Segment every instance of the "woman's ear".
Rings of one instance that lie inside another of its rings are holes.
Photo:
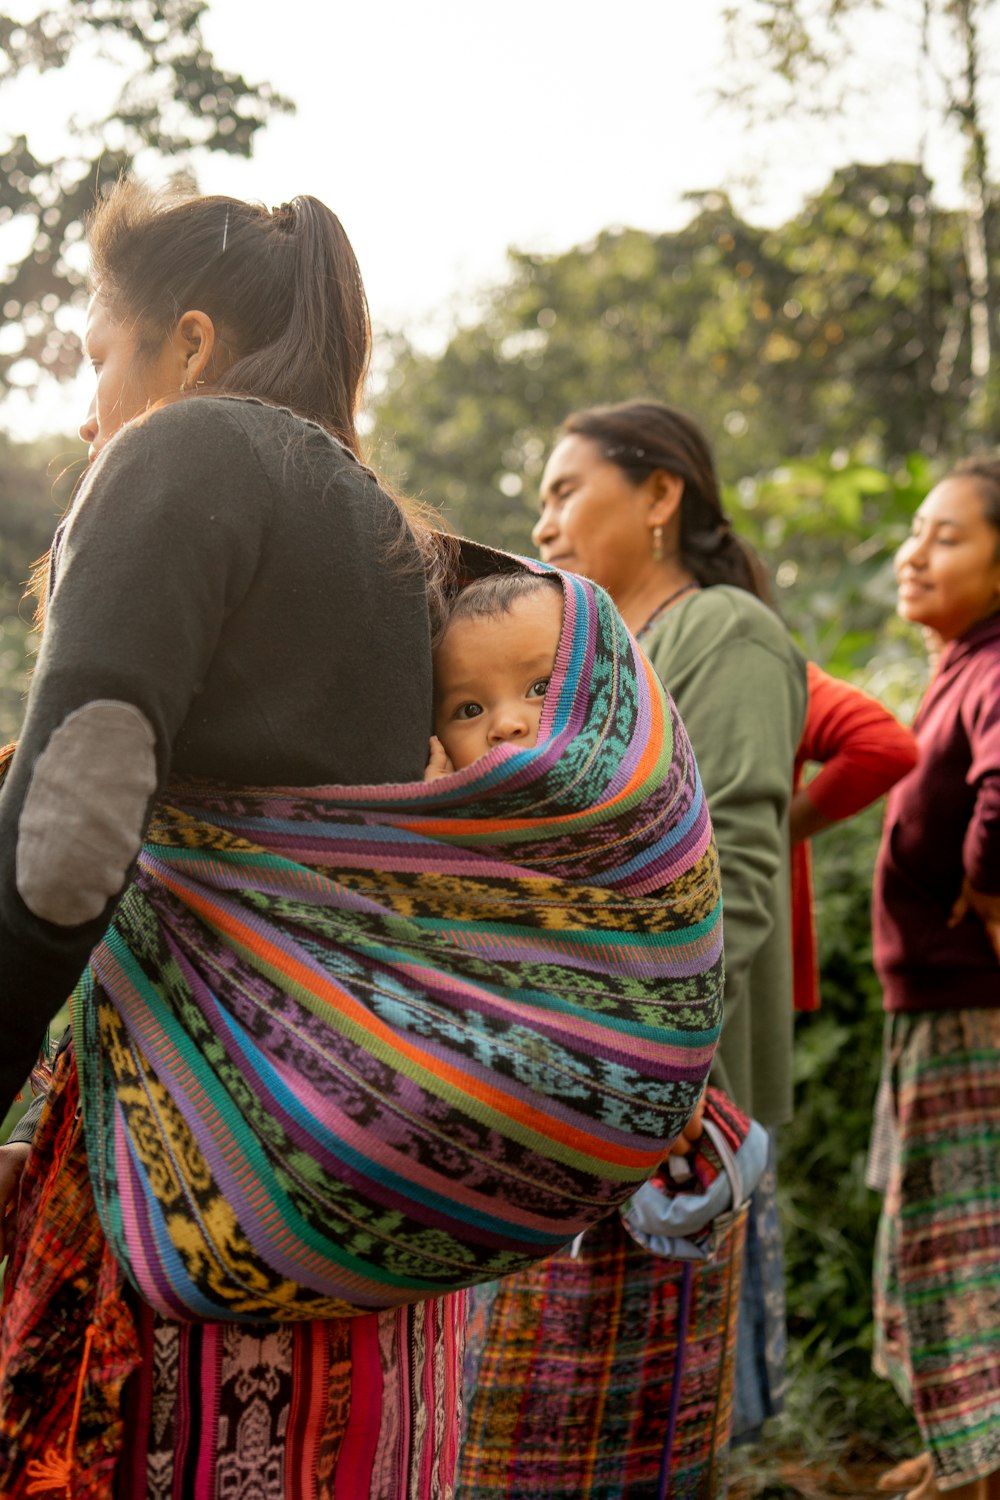
[[[189,390],[204,382],[216,348],[217,336],[213,321],[208,314],[200,310],[192,309],[183,313],[176,324],[170,341],[181,373],[180,390]]]
[[[663,469],[657,469],[652,472],[644,482],[648,490],[649,499],[647,513],[647,524],[651,529],[657,527],[669,530],[676,519],[679,526],[680,508],[684,491],[684,482],[682,478]]]

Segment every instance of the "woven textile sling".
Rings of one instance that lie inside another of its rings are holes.
[[[98,1215],[114,1255],[144,1299],[167,1317],[232,1321],[327,1317],[396,1305],[506,1274],[545,1256],[623,1201],[652,1171],[690,1113],[709,1069],[721,1017],[721,916],[717,861],[692,750],[674,709],[604,593],[567,576],[561,645],[535,749],[500,746],[471,768],[435,783],[353,788],[238,789],[172,780],[149,828],[136,874],[73,997],[73,1021],[88,1158]]]

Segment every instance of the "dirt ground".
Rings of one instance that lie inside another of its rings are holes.
[[[849,1459],[825,1466],[804,1463],[799,1456],[771,1457],[758,1463],[749,1457],[734,1464],[727,1500],[822,1500],[868,1500],[873,1497],[886,1500],[885,1492],[877,1489],[877,1480],[899,1459],[886,1456]]]

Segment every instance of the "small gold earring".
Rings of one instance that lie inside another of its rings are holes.
[[[654,561],[662,561],[664,557],[663,538],[663,527],[660,523],[654,526],[652,536],[652,557]]]

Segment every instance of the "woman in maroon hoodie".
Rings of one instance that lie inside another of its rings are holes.
[[[875,1268],[876,1370],[891,1379],[913,1409],[927,1451],[884,1476],[881,1486],[923,1500],[945,1494],[957,1500],[996,1500],[1000,1495],[1000,460],[972,459],[958,466],[923,502],[896,559],[900,615],[924,628],[935,671],[915,723],[921,761],[891,792],[875,882],[874,951],[888,1013],[885,1063],[873,1144],[871,1182],[886,1192]]]

